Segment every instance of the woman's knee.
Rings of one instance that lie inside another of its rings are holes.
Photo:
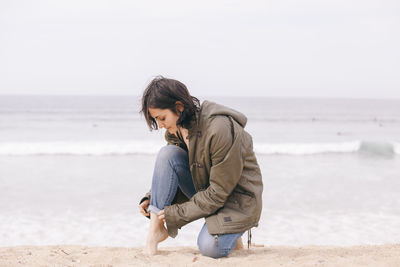
[[[176,157],[179,157],[185,155],[182,153],[186,153],[186,151],[180,147],[175,145],[165,145],[167,146],[163,146],[159,151],[157,157],[158,160],[166,161]]]
[[[213,239],[205,238],[199,238],[198,241],[198,247],[202,255],[214,258],[218,258],[217,247],[215,246],[215,242]]]
[[[210,235],[211,236],[204,235],[200,235],[197,244],[199,249],[202,255],[205,256],[215,258],[219,258],[228,256],[230,251],[224,250],[225,249],[220,249],[216,244],[216,240]]]

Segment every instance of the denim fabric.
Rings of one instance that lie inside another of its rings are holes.
[[[190,171],[188,156],[186,151],[178,146],[172,145],[166,145],[158,153],[153,174],[149,211],[156,214],[166,206],[171,205],[172,202],[177,191],[178,185],[181,190],[189,199],[196,193]],[[200,252],[205,256],[216,258],[224,257],[230,254],[230,253],[234,248],[238,238],[244,233],[228,234],[224,234],[218,235],[217,242],[214,236],[209,234],[207,228],[206,224],[204,224],[199,234],[197,242]]]
[[[239,233],[231,234],[223,234],[216,236],[210,235],[207,228],[206,224],[205,222],[199,234],[197,242],[198,247],[202,255],[210,257],[215,258],[225,257],[229,255],[235,247],[238,238],[242,236],[243,232]]]
[[[187,152],[183,149],[174,145],[166,145],[158,153],[153,174],[151,190],[150,204],[148,210],[156,214],[166,206],[171,205],[177,191],[177,187],[179,186],[181,190],[189,199],[196,193],[190,171]]]

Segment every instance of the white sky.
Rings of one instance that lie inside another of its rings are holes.
[[[0,94],[128,94],[139,95],[152,77],[159,74],[180,80],[186,84],[193,95],[234,95],[269,96],[400,98],[400,0],[374,0],[354,1],[350,0],[312,1],[301,0],[235,1],[166,1],[102,0],[34,1],[0,0]]]

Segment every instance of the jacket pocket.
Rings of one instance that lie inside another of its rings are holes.
[[[245,225],[251,223],[255,220],[256,216],[256,201],[254,197],[250,193],[244,192],[234,191],[228,199],[223,208],[219,210],[217,216],[219,224],[223,227],[235,226],[240,225]]]

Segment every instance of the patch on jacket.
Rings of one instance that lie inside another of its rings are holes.
[[[224,217],[224,222],[231,222],[232,221],[231,217]]]

